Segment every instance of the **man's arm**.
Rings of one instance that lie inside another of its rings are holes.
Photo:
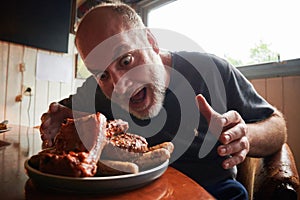
[[[261,157],[269,155],[278,151],[281,147],[287,140],[287,132],[286,123],[284,118],[282,114],[276,109],[275,109],[274,113],[268,118],[262,121],[254,123],[247,124],[248,130],[246,135],[249,141],[250,145],[250,150],[248,154],[250,156],[257,157]]]

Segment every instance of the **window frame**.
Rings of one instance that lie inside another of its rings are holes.
[[[295,76],[300,75],[300,58],[295,58],[297,59],[293,59],[275,62],[266,63],[250,65],[245,65],[237,67],[248,79],[270,78],[275,77],[291,76]],[[156,9],[160,7],[173,2],[177,0],[143,0],[136,4],[136,9],[146,26],[148,25],[148,16],[149,12],[153,9]]]

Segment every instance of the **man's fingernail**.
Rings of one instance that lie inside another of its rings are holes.
[[[226,141],[230,141],[230,135],[224,135],[224,137]]]
[[[224,163],[224,168],[227,169],[229,168],[229,163],[225,162],[227,163]]]
[[[226,148],[220,148],[220,152],[221,154],[225,154],[226,152]]]

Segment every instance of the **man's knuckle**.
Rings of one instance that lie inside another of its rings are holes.
[[[236,120],[240,119],[240,116],[238,112],[234,110],[231,111],[231,112],[233,116],[234,119]]]
[[[241,154],[238,154],[236,157],[236,161],[239,163],[243,162],[244,158],[245,160],[245,155]]]
[[[240,128],[241,128],[242,133],[245,133],[243,134],[247,133],[247,128],[246,124],[241,124]]]
[[[240,147],[243,149],[247,148],[247,141],[244,139],[243,138],[240,142]]]

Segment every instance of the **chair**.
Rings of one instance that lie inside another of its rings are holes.
[[[299,188],[299,177],[293,155],[287,143],[285,143],[282,147],[280,151],[270,156],[262,158],[253,158],[247,157],[245,161],[238,166],[238,172],[237,179],[245,186],[249,193],[249,199],[252,200],[261,200],[259,199],[268,200],[268,199],[277,200],[281,199],[288,200],[297,200],[297,191]]]

